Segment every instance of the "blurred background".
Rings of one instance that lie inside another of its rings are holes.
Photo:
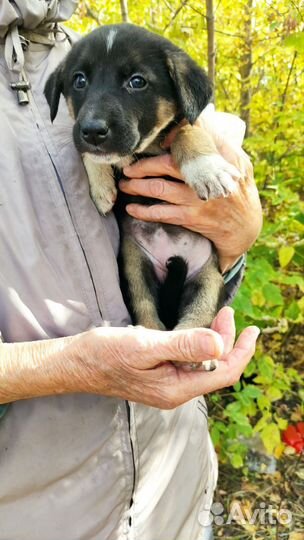
[[[234,387],[208,397],[211,433],[220,461],[220,478],[213,511],[216,538],[304,540],[304,466],[301,452],[304,446],[304,401],[303,372],[304,335],[303,328],[304,306],[304,240],[304,206],[303,202],[304,180],[304,5],[302,1],[272,0],[244,0],[232,2],[225,0],[95,0],[80,0],[77,12],[67,25],[83,35],[99,25],[131,21],[166,37],[185,50],[208,72],[214,84],[216,109],[237,114],[246,122],[247,129],[244,147],[251,157],[264,211],[264,227],[259,239],[248,254],[246,276],[234,304],[238,330],[249,324],[257,324],[262,330],[257,352],[241,381]],[[270,506],[273,510],[274,520],[261,515]],[[282,517],[285,509],[292,513],[292,519]],[[259,513],[257,519],[250,520],[256,509]],[[229,513],[233,516],[230,525],[226,524]]]

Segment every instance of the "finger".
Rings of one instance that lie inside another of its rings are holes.
[[[211,326],[212,329],[220,334],[223,340],[224,346],[224,355],[227,355],[233,348],[236,333],[234,317],[234,311],[230,306],[226,306],[221,309],[215,318]]]
[[[136,204],[130,204],[126,206],[126,210],[129,214],[137,219],[145,221],[168,223],[178,225],[184,226],[187,222],[193,218],[194,209],[184,206],[170,205],[164,204],[160,205],[153,205],[149,206]]]
[[[218,358],[222,355],[224,348],[223,340],[219,334],[209,329],[198,328],[194,329],[170,331],[164,331],[146,330],[138,338],[140,346],[137,350],[140,357],[140,362],[143,369],[151,368],[162,362],[172,361],[177,362],[191,362],[189,363],[201,362],[205,360]]]
[[[161,178],[155,178],[151,179],[139,179],[123,180],[119,183],[119,187],[122,191],[131,195],[138,195],[160,199],[166,202],[179,205],[188,204],[188,205],[197,203],[199,199],[198,195],[190,187],[183,183],[165,180]]]
[[[240,172],[242,177],[247,179],[248,181],[253,182],[253,169],[252,164],[249,157],[243,149],[238,147],[236,148],[231,144],[227,141],[224,141],[221,145],[218,150],[219,150],[224,159],[236,167]]]
[[[254,353],[257,339],[260,333],[260,329],[255,326],[250,326],[243,330],[238,339],[233,349],[227,356],[225,359],[230,365],[231,369],[241,367],[241,374]]]
[[[175,165],[170,154],[165,154],[160,156],[142,159],[130,166],[124,168],[123,171],[127,177],[138,178],[150,177],[167,176],[183,180],[181,174],[179,170]]]
[[[241,375],[254,354],[256,341],[260,331],[257,327],[248,327],[241,334],[234,348],[228,356],[226,361],[219,361],[217,370],[210,372],[194,371],[190,372],[188,371],[178,370],[178,382],[171,391],[173,393],[178,392],[181,397],[184,396],[185,400],[212,392],[234,384],[238,381]]]
[[[223,159],[222,173],[223,172],[224,172],[230,176],[237,179],[240,179],[242,175],[240,171],[233,165],[227,161]]]

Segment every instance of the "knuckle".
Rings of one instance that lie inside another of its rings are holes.
[[[151,195],[155,197],[159,197],[163,195],[164,191],[164,183],[160,180],[154,180],[150,182],[150,191]]]
[[[187,359],[191,360],[195,356],[194,353],[193,341],[191,341],[185,337],[187,336],[182,334],[178,339],[177,344],[177,350],[179,351],[180,355],[183,359]]]
[[[154,205],[149,209],[150,211],[150,216],[152,220],[158,221],[162,219],[164,217],[163,210],[159,205]]]

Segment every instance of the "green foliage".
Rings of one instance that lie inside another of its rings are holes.
[[[245,55],[251,48],[252,62],[250,78],[247,82],[250,95],[248,106],[251,118],[250,135],[245,142],[245,147],[252,158],[264,212],[264,226],[260,237],[248,254],[246,276],[234,304],[238,331],[250,324],[258,325],[263,332],[255,358],[246,370],[245,379],[236,385],[234,391],[212,395],[211,434],[222,460],[231,462],[234,467],[243,467],[247,448],[246,440],[259,433],[267,452],[279,457],[282,450],[280,434],[293,414],[299,414],[299,403],[304,399],[303,382],[299,373],[304,360],[297,361],[297,371],[293,366],[294,359],[299,357],[300,337],[303,332],[304,304],[303,296],[304,286],[304,245],[303,238],[304,224],[303,185],[304,165],[303,138],[304,50],[303,15],[301,1],[276,0],[255,2],[250,14],[252,31],[250,42],[244,38],[244,25],[248,17],[248,1],[240,0],[232,5],[228,0],[221,0],[216,7],[216,103],[218,109],[239,114],[242,82],[241,67]],[[202,65],[206,68],[207,44],[205,6],[201,1],[160,0],[129,0],[129,14],[131,21],[167,37],[183,48]],[[70,24],[76,31],[88,32],[98,24],[121,22],[120,2],[105,0],[80,1],[78,11]],[[293,335],[293,350],[288,349],[288,341]]]
[[[293,399],[296,394],[295,389],[304,383],[298,371],[292,368],[287,368],[280,362],[275,362],[270,356],[265,353],[263,346],[259,346],[255,358],[246,369],[244,380],[236,385],[233,391],[224,394],[220,400],[216,395],[210,397],[213,407],[213,415],[211,415],[211,433],[213,441],[223,462],[230,461],[234,467],[243,467],[248,445],[248,440],[258,433],[266,450],[270,454],[280,457],[284,447],[281,442],[281,431],[287,428],[289,420],[289,412],[286,416],[285,404]],[[302,415],[304,410],[300,408],[298,414]]]

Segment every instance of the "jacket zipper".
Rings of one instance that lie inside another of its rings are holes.
[[[93,288],[97,306],[101,318],[102,320],[102,313],[100,305],[98,299],[94,282],[90,267],[87,259],[85,251],[82,244],[76,228],[74,224],[73,218],[71,213],[67,199],[62,184],[61,179],[56,167],[50,154],[47,149],[47,151],[48,155],[54,169],[61,191],[63,195],[70,218],[79,243],[81,249],[85,260],[88,271],[90,276],[91,282]],[[40,128],[37,125],[38,129]]]
[[[90,278],[92,287],[93,288],[96,304],[101,319],[103,319],[102,315],[102,311],[99,303],[93,278],[91,270],[88,262],[87,257],[80,238],[74,223],[73,217],[71,212],[63,186],[61,180],[60,176],[49,151],[44,139],[44,136],[40,133],[39,120],[43,125],[43,120],[41,117],[39,109],[36,105],[34,97],[31,91],[31,99],[29,105],[31,109],[34,119],[37,131],[39,132],[39,137],[41,140],[49,158],[51,162],[61,191],[64,198],[65,203],[72,225],[74,231],[77,237],[79,245],[82,251]],[[23,70],[25,77],[27,73]],[[39,121],[38,122],[36,117],[38,117]]]
[[[133,497],[134,497],[135,488],[136,476],[134,449],[133,443],[131,435],[131,409],[130,405],[128,401],[126,401],[127,416],[128,422],[129,433],[130,441],[131,452],[132,456],[133,468],[133,478],[131,496],[129,505],[129,509],[132,509],[131,508],[134,503]],[[129,519],[128,523],[130,528],[132,525],[132,518],[130,514]]]

